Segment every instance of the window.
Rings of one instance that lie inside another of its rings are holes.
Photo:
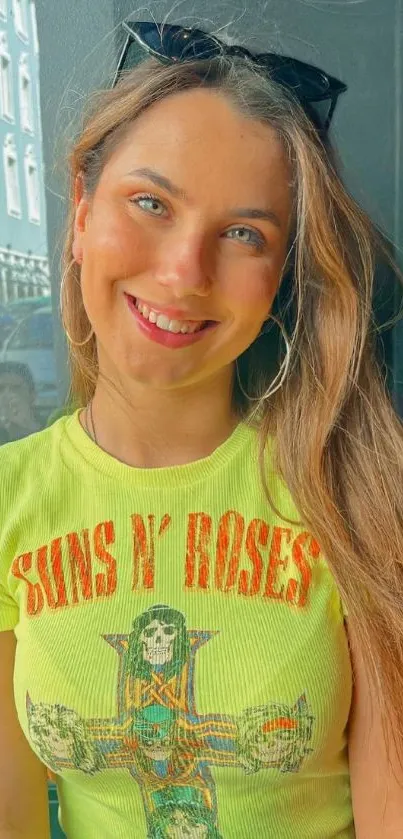
[[[9,134],[5,136],[3,154],[6,189],[7,210],[9,215],[21,217],[21,202],[19,180],[17,154],[13,134]]]
[[[31,21],[32,35],[34,51],[35,55],[38,55],[39,51],[39,47],[37,25],[36,12],[34,0],[30,0],[30,9]]]
[[[8,120],[13,120],[14,115],[12,81],[11,60],[8,50],[7,36],[5,32],[0,32],[0,100],[1,116]]]
[[[7,0],[0,0],[0,18],[5,19],[7,18]]]
[[[40,223],[40,208],[39,185],[38,173],[34,147],[30,144],[26,149],[24,161],[25,178],[29,221],[36,223]]]
[[[53,349],[53,326],[52,313],[50,308],[43,308],[42,310],[34,313],[25,318],[18,327],[10,340],[7,349],[12,350],[18,349],[29,350],[44,348]]]
[[[23,53],[20,58],[19,65],[19,85],[21,126],[23,130],[32,133],[34,128],[33,119],[32,92],[31,76],[30,76],[27,53]]]
[[[28,35],[27,28],[27,11],[26,0],[13,0],[13,10],[15,27],[16,33],[26,41]]]

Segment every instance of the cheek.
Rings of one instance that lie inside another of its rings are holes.
[[[110,294],[112,285],[115,281],[130,278],[133,274],[137,274],[147,267],[152,249],[144,233],[124,213],[115,213],[105,210],[93,218],[87,235],[83,254],[82,279],[84,293],[84,286],[101,294]]]
[[[251,322],[263,320],[268,314],[277,290],[279,282],[278,272],[266,264],[254,267],[249,265],[240,276],[234,278],[230,288],[227,292],[231,301],[231,309],[238,315]]]

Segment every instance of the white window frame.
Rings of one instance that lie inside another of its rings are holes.
[[[8,0],[0,0],[0,19],[5,20],[7,20],[7,6]]]
[[[13,134],[7,134],[4,139],[3,152],[4,173],[6,188],[7,210],[9,215],[17,218],[21,218],[21,195],[19,179],[18,162],[17,151],[15,143],[15,139]]]
[[[40,224],[40,198],[39,183],[38,168],[34,146],[30,144],[25,148],[24,163],[24,169],[29,221],[36,224]]]
[[[17,35],[24,41],[28,41],[28,31],[27,8],[27,0],[13,0],[13,8],[14,24]]]
[[[0,116],[7,121],[14,122],[13,80],[12,79],[12,67],[11,58],[8,47],[7,33],[4,31],[0,31]]]
[[[34,54],[37,55],[39,54],[39,45],[37,24],[36,9],[34,0],[29,0],[30,12],[31,21],[32,39],[34,51]]]
[[[34,121],[32,81],[29,66],[29,57],[27,53],[22,53],[19,62],[19,90],[20,112],[20,118],[22,130],[30,134],[34,134]]]

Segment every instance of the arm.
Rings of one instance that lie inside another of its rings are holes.
[[[0,839],[50,839],[46,767],[39,761],[30,747],[20,727],[14,702],[13,681],[16,640],[13,631],[0,632],[0,763]]]
[[[392,729],[390,740],[388,759],[383,728],[376,707],[371,707],[366,671],[361,657],[350,637],[354,677],[354,686],[353,703],[349,729],[349,757],[353,807],[357,839],[400,839],[403,835],[403,762],[399,761],[394,746]]]

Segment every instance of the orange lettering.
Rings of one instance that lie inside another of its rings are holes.
[[[32,569],[32,552],[28,552],[15,558],[13,562],[11,570],[14,577],[23,581],[27,584],[27,588],[26,611],[28,615],[33,616],[39,615],[42,611],[44,604],[44,598],[40,583],[33,584],[23,575]]]
[[[165,514],[162,519],[161,522],[158,535],[160,536],[167,530],[171,523],[171,517],[169,514]]]
[[[287,544],[290,542],[291,534],[291,529],[280,527],[274,527],[271,545],[266,585],[264,596],[279,600],[283,599],[284,585],[281,585],[279,591],[274,588],[277,581],[277,574],[280,567],[286,568],[288,563],[289,557],[285,555],[284,559],[280,559],[282,546],[283,537],[285,537]]]
[[[82,530],[82,536],[84,544],[84,551],[81,545],[79,535],[74,532],[67,534],[67,539],[69,551],[69,557],[71,574],[73,591],[73,602],[78,603],[79,599],[77,582],[79,581],[81,585],[81,592],[84,599],[89,600],[93,597],[92,580],[92,563],[88,529]]]
[[[231,510],[221,517],[218,528],[215,576],[215,584],[216,588],[227,592],[233,588],[236,582],[239,566],[239,562],[245,525],[243,517],[235,511]]]
[[[256,543],[264,547],[267,545],[269,534],[269,526],[263,521],[259,519],[253,519],[249,524],[246,537],[246,548],[248,555],[252,562],[253,567],[252,576],[249,571],[244,570],[240,571],[238,589],[239,593],[245,595],[252,596],[258,593],[260,589],[263,566],[263,562],[261,554]]]
[[[293,603],[299,607],[305,607],[312,576],[312,571],[309,563],[304,553],[303,549],[308,539],[310,541],[309,552],[315,559],[320,551],[318,544],[308,532],[301,532],[293,542],[292,551],[292,558],[300,573],[301,579],[299,583],[295,580],[290,580],[288,586],[286,597],[287,601]],[[296,599],[299,591],[299,599]]]
[[[51,544],[51,553],[52,581],[49,574],[48,561],[48,550],[49,546],[45,545],[38,549],[36,553],[36,566],[46,597],[48,605],[50,609],[56,609],[67,605],[67,596],[64,575],[62,566],[61,547],[61,538],[53,540]],[[56,587],[57,600],[52,589],[52,582]]]
[[[190,513],[188,520],[187,545],[186,555],[185,574],[185,584],[189,589],[195,585],[196,567],[197,558],[198,560],[197,586],[202,589],[207,589],[209,585],[210,563],[210,557],[209,553],[212,525],[212,521],[211,517],[204,513]]]
[[[115,540],[115,535],[114,526],[112,521],[107,521],[97,525],[94,532],[94,547],[97,558],[106,565],[106,573],[97,573],[95,576],[95,587],[97,597],[105,596],[107,597],[111,595],[115,592],[117,585],[117,571],[116,560],[106,549],[105,545],[113,544]]]
[[[138,589],[139,585],[140,567],[140,562],[142,565],[142,584],[144,588],[149,589],[154,588],[155,548],[155,515],[148,515],[149,534],[147,539],[146,527],[141,515],[133,513],[132,518],[133,544],[133,567],[132,590]]]
[[[65,580],[62,562],[61,538],[58,538],[51,541],[51,558],[52,570],[57,589],[58,599],[56,606],[67,606],[68,604]]]

